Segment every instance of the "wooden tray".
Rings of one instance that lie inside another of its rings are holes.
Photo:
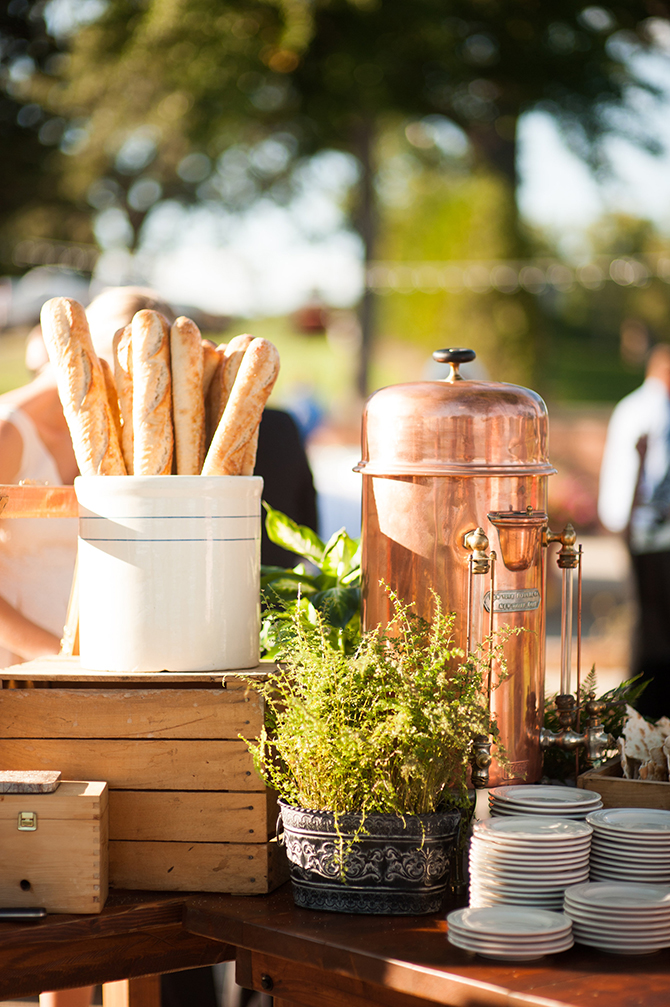
[[[604,808],[628,807],[670,809],[670,782],[665,782],[638,780],[628,780],[623,777],[620,758],[618,757],[597,768],[580,775],[577,782],[579,787],[599,793],[602,798]]]

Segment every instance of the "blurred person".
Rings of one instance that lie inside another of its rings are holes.
[[[0,662],[3,667],[59,652],[72,582],[76,555],[78,522],[76,518],[17,519],[0,522]],[[71,485],[78,471],[69,432],[58,394],[56,378],[43,341],[40,327],[36,325],[27,338],[25,364],[34,376],[28,384],[0,396],[0,484],[17,484],[24,481],[55,485]],[[170,321],[175,319],[171,309],[155,292],[144,288],[128,287],[105,290],[86,308],[96,353],[111,361],[113,335],[116,329],[127,323],[136,311],[146,307],[162,311]]]
[[[0,661],[3,667],[59,652],[72,584],[77,547],[78,522],[76,518],[20,519],[0,520]],[[26,365],[34,377],[28,384],[0,396],[0,484],[15,484],[25,481],[55,485],[71,485],[78,472],[71,439],[58,394],[55,374],[49,360],[40,327],[36,326],[28,336],[25,354]],[[119,313],[115,314],[113,299],[106,293],[103,305],[110,312],[105,320],[100,305],[103,295],[92,303],[92,336],[99,356],[111,357],[111,343]],[[91,1002],[94,986],[41,993],[40,1007],[87,1007]],[[146,306],[161,310],[162,303],[154,292],[125,290],[117,303],[133,313]]]
[[[631,669],[632,674],[641,675],[648,683],[636,705],[639,712],[653,720],[670,714],[670,345],[658,344],[649,354],[643,386],[624,398],[615,408],[610,419],[600,474],[598,513],[601,522],[609,531],[624,534],[629,547],[638,603],[638,620],[634,636]]]

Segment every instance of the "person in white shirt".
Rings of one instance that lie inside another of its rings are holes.
[[[600,474],[598,512],[601,523],[607,530],[625,535],[630,551],[638,599],[638,622],[634,639],[631,672],[642,675],[649,683],[637,704],[639,712],[655,719],[670,714],[670,345],[660,344],[651,351],[643,385],[626,397],[615,407],[609,424]]]

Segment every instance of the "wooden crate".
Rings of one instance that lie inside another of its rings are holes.
[[[643,808],[656,808],[670,810],[670,783],[640,780],[628,780],[623,777],[620,758],[616,757],[597,769],[590,770],[578,777],[578,787],[599,793],[602,798],[604,808],[630,807]]]
[[[105,904],[108,890],[107,855],[108,831],[108,791],[106,783],[63,781],[53,793],[0,793],[0,905],[8,907],[41,907],[56,913],[99,913]],[[34,820],[25,822],[26,813],[34,815]]]
[[[100,778],[109,784],[109,860],[110,886],[149,890],[204,891],[252,894],[269,892],[287,879],[285,856],[274,838],[277,815],[276,799],[259,778],[242,737],[256,737],[264,721],[263,699],[230,673],[212,673],[107,673],[82,670],[78,658],[52,657],[0,671],[0,767],[7,770],[60,769],[64,778]],[[246,674],[262,676],[262,668]]]

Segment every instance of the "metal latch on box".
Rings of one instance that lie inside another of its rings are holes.
[[[18,813],[17,829],[20,831],[36,831],[37,827],[37,813],[32,811],[24,811]]]

